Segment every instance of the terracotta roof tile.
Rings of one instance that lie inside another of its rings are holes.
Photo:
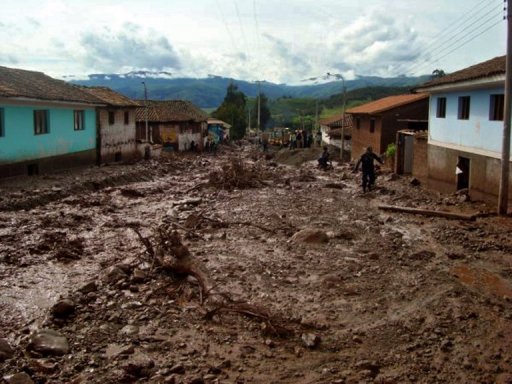
[[[107,87],[90,87],[82,86],[81,89],[91,94],[97,98],[108,104],[112,106],[123,107],[140,107],[140,103],[137,102],[123,95],[118,93]]]
[[[92,104],[102,104],[101,101],[92,95],[83,91],[77,86],[64,81],[52,78],[41,72],[30,71],[19,69],[9,68],[0,66],[0,97],[17,98],[25,98],[52,101],[59,101],[76,102]]]
[[[153,100],[148,100],[148,120],[154,122],[183,122],[187,121],[200,122],[204,121],[206,122],[208,115],[189,101],[181,100],[165,100],[161,101]],[[138,101],[141,106],[136,109],[136,121],[145,121],[145,100]]]
[[[498,75],[505,74],[506,70],[506,56],[500,56],[455,72],[428,82],[415,88],[420,89],[435,86],[449,84],[472,80]]]
[[[418,93],[416,94],[407,94],[390,96],[377,100],[352,108],[346,111],[351,114],[375,114],[379,113],[404,105],[418,101],[429,97],[429,95],[425,93]]]
[[[344,114],[346,115],[338,115],[327,118],[321,119],[320,122],[321,125],[327,126],[331,128],[340,127],[342,126],[342,118],[343,120],[344,118],[343,123],[345,127],[351,127],[352,125],[352,115],[348,114]]]

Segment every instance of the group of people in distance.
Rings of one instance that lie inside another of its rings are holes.
[[[375,184],[376,177],[375,170],[375,166],[374,162],[376,161],[383,165],[381,157],[374,153],[372,147],[368,146],[365,152],[361,155],[356,164],[353,170],[354,173],[356,173],[361,165],[362,173],[362,185],[363,193],[366,193],[367,191],[371,191]],[[330,163],[330,155],[328,151],[328,147],[325,145],[322,154],[318,160],[318,164],[319,168],[323,169],[327,169]]]

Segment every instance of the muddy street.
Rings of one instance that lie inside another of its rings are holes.
[[[315,169],[319,150],[285,150],[265,155],[248,146],[221,148],[217,156],[177,155],[130,165],[119,165],[30,178],[1,181],[0,218],[0,314],[0,373],[6,383],[445,383],[512,383],[512,220],[492,215],[495,208],[454,195],[441,195],[411,184],[409,179],[381,171],[374,192],[363,194],[350,164],[336,164],[330,172]],[[384,205],[475,215],[475,221],[379,210]]]

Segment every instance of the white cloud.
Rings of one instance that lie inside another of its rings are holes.
[[[251,1],[215,0],[149,0],[144,2],[132,0],[27,0],[21,1],[3,0],[0,27],[2,46],[0,64],[44,71],[52,76],[75,75],[97,72],[121,72],[152,69],[169,71],[177,75],[201,77],[211,74],[251,80],[267,80],[277,82],[297,82],[301,79],[331,72],[341,73],[348,78],[357,74],[389,76],[402,74],[419,62],[425,62],[429,53],[434,60],[437,52],[425,52],[424,48],[444,29],[477,3],[489,8],[499,7],[503,0],[488,0],[489,5],[476,0],[431,0],[427,2],[404,0],[369,0],[362,2],[347,0],[255,0]],[[464,48],[432,65],[450,71],[505,53],[505,22]],[[495,17],[500,20],[499,9]]]

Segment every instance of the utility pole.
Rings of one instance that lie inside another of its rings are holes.
[[[512,0],[507,0],[507,43],[506,66],[505,91],[504,100],[504,116],[503,137],[501,163],[501,173],[499,190],[498,213],[500,215],[506,215],[508,210],[509,178],[510,149],[511,131],[511,113],[512,79]]]
[[[333,77],[339,80],[340,78],[342,81],[342,85],[343,103],[342,101],[343,108],[343,112],[341,116],[341,143],[340,160],[342,164],[344,160],[344,136],[345,120],[346,98],[346,92],[345,81],[343,75],[339,74],[335,74],[327,73],[327,77]]]
[[[147,90],[146,83],[143,81],[142,83],[144,87],[144,91],[145,109],[145,125],[146,141],[151,143],[152,139],[149,134],[148,123],[148,109]]]
[[[258,107],[257,114],[257,131],[259,135],[260,129],[260,118],[261,106],[260,95],[261,97],[260,81],[258,81],[258,102],[257,109]]]

